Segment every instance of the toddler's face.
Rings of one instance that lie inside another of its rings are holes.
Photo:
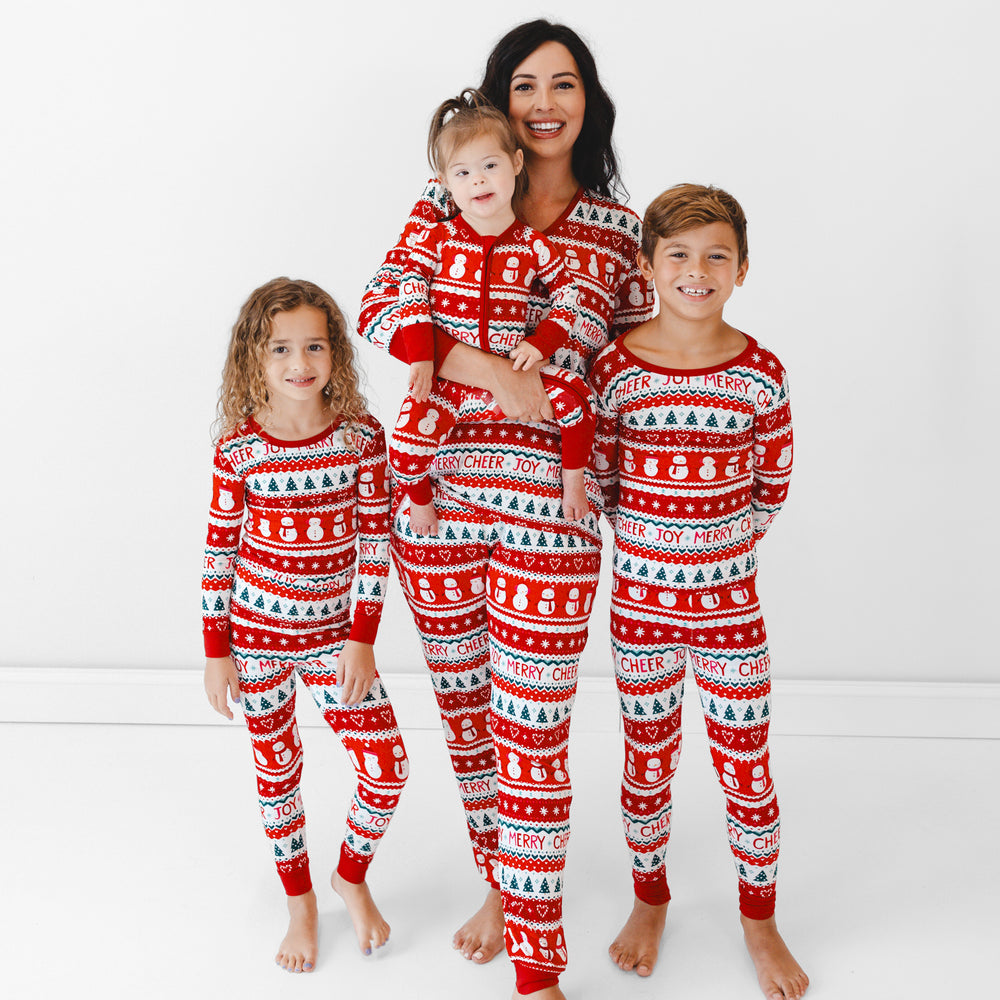
[[[739,265],[735,230],[727,223],[715,222],[658,239],[651,262],[640,252],[639,263],[643,276],[654,281],[661,308],[684,319],[705,319],[720,313],[735,287],[742,285],[748,268],[748,260]]]
[[[444,180],[456,204],[470,223],[484,224],[510,213],[516,177],[522,167],[523,157],[519,150],[513,158],[505,152],[496,137],[484,132],[453,151],[446,168]]]

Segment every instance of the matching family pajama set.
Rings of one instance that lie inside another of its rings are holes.
[[[345,880],[360,884],[394,811],[408,773],[408,761],[390,701],[378,677],[370,693],[356,705],[342,705],[336,682],[337,660],[347,640],[374,643],[389,569],[389,487],[384,431],[372,416],[350,425],[340,422],[306,441],[275,440],[250,419],[217,445],[203,582],[204,645],[207,658],[231,655],[238,673],[242,707],[252,741],[261,813],[285,893],[298,896],[311,888],[300,785],[302,749],[295,719],[295,674],[305,683],[328,723],[338,733],[357,774],[357,786],[349,811],[337,870]]]
[[[501,236],[480,236],[459,216],[419,232],[399,281],[399,325],[409,362],[434,360],[434,329],[491,353],[505,356],[525,338],[530,294],[537,280],[549,296],[549,311],[527,338],[546,360],[569,342],[569,331],[575,322],[578,291],[561,255],[541,234],[516,220]],[[437,449],[457,422],[479,419],[502,419],[489,393],[449,380],[437,379],[429,398],[421,403],[407,395],[390,442],[389,456],[394,476],[415,503],[428,504],[433,496],[428,473]],[[591,458],[595,421],[592,394],[586,382],[576,374],[542,361],[541,376],[561,432],[563,467],[574,469],[586,467]]]
[[[597,465],[610,499],[609,514],[615,524],[611,635],[626,741],[621,803],[637,898],[658,905],[670,899],[664,865],[671,820],[671,780],[679,762],[681,703],[686,662],[690,662],[700,695],[714,767],[725,794],[729,839],[738,874],[740,911],[749,918],[764,919],[773,915],[780,818],[769,766],[767,737],[770,714],[770,666],[765,629],[755,589],[756,546],[785,499],[792,465],[792,431],[787,382],[782,364],[750,337],[742,354],[708,370],[662,369],[635,356],[619,341],[596,357],[590,374],[598,404]]]
[[[601,560],[597,513],[575,523],[561,517],[560,438],[554,424],[460,420],[438,451],[432,467],[439,535],[424,538],[411,532],[401,490],[393,498],[392,551],[432,678],[478,864],[487,880],[502,891],[507,949],[515,965],[519,992],[528,993],[556,983],[567,959],[561,918],[563,878],[571,796],[567,754],[569,720]],[[650,316],[653,295],[635,264],[640,222],[635,214],[610,200],[581,189],[545,236],[563,258],[577,288],[577,315],[567,343],[555,351],[555,365],[583,378],[592,356],[614,336]],[[400,316],[400,280],[414,245],[424,241],[427,229],[455,212],[442,185],[432,180],[394,247],[366,289],[358,329],[368,340],[407,361],[404,338],[397,335]],[[548,301],[535,287],[528,305],[529,324],[538,322]],[[595,512],[603,499],[592,473],[585,480]],[[434,339],[439,361],[454,340],[442,334]]]

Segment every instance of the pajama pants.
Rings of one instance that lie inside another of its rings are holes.
[[[626,757],[621,790],[622,812],[627,844],[631,852],[635,895],[653,906],[670,900],[664,865],[671,824],[671,781],[679,760],[681,744],[681,705],[686,662],[690,661],[699,692],[708,734],[712,761],[725,796],[729,840],[738,875],[740,913],[758,920],[773,915],[779,838],[779,813],[769,766],[767,738],[770,715],[770,672],[765,630],[752,577],[722,587],[693,591],[672,591],[614,577],[611,616],[612,645],[624,725]]]
[[[519,993],[529,993],[558,982],[567,955],[561,920],[564,861],[569,834],[570,783],[567,754],[569,720],[576,689],[578,660],[587,638],[587,624],[599,574],[600,538],[594,513],[581,523],[513,516],[508,511],[468,504],[439,488],[434,497],[439,523],[437,538],[412,534],[401,492],[395,495],[391,551],[423,644],[479,870],[502,893],[507,951],[515,964]],[[508,424],[512,432],[532,425]],[[519,507],[532,506],[522,494]]]
[[[425,504],[431,501],[430,468],[438,449],[458,421],[505,419],[495,407],[492,394],[444,379],[437,379],[427,401],[418,402],[408,395],[405,399],[389,444],[389,460],[394,476],[415,503]],[[582,377],[548,363],[540,369],[542,383],[553,405],[555,421],[562,435],[562,464],[565,469],[580,469],[588,465],[593,447],[596,418],[592,392]]]
[[[242,707],[252,742],[261,814],[266,835],[271,840],[278,874],[287,895],[308,893],[312,885],[305,839],[305,818],[301,793],[302,749],[295,718],[295,674],[305,683],[329,725],[337,732],[357,774],[357,785],[349,810],[337,871],[347,882],[362,883],[379,843],[393,815],[410,767],[390,702],[379,678],[363,701],[350,706],[341,704],[336,683],[337,660],[348,634],[344,629],[309,632],[274,632],[233,621],[232,654],[238,673]]]

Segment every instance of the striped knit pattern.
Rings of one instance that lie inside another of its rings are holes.
[[[356,426],[338,424],[306,441],[282,442],[269,437],[250,419],[217,447],[203,582],[203,625],[206,656],[232,655],[238,672],[243,710],[252,741],[262,819],[286,893],[297,896],[311,888],[300,787],[302,752],[294,715],[296,674],[306,684],[331,727],[338,732],[358,775],[338,870],[350,881],[360,882],[394,810],[408,770],[406,754],[387,695],[379,680],[360,705],[342,706],[336,684],[337,661],[347,638],[371,644],[378,626],[388,574],[388,528],[389,498],[384,433],[372,416]]]
[[[632,355],[624,344],[613,344],[594,361],[593,378],[599,406],[598,463],[616,527],[611,625],[613,650],[626,738],[626,760],[622,785],[622,812],[637,897],[655,905],[670,899],[663,866],[671,819],[670,783],[680,755],[680,717],[685,669],[689,659],[700,692],[715,769],[727,803],[728,832],[739,879],[741,913],[759,920],[772,915],[779,836],[778,809],[769,767],[767,736],[770,713],[770,666],[765,630],[755,592],[756,544],[785,500],[791,468],[792,437],[787,378],[776,357],[751,338],[741,355],[713,369],[694,372],[658,368]]]
[[[429,473],[437,451],[457,423],[481,420],[503,420],[503,415],[496,409],[492,394],[448,380],[437,379],[427,400],[417,401],[411,394],[405,398],[390,440],[389,459],[394,478],[416,504],[430,503],[432,494]],[[596,411],[591,390],[585,381],[575,374],[550,364],[540,368],[542,383],[553,405],[555,423],[561,434],[563,468],[578,469],[586,467],[591,459],[596,421]]]
[[[599,569],[600,541],[594,514],[574,528],[562,520],[560,444],[554,425],[482,421],[459,423],[437,453],[432,470],[440,529],[436,539],[412,535],[405,510],[396,513],[392,526],[393,553],[418,628],[447,729],[456,735],[470,733],[477,754],[457,754],[458,740],[449,743],[460,788],[468,788],[477,825],[484,816],[505,830],[503,847],[482,848],[479,830],[469,827],[477,855],[486,858],[485,875],[502,883],[507,947],[517,970],[519,988],[555,980],[567,960],[561,920],[562,876],[569,791],[565,733],[578,659],[583,647]],[[593,193],[581,191],[544,236],[560,251],[578,289],[577,314],[567,345],[555,351],[556,365],[586,378],[592,355],[619,333],[650,316],[653,292],[636,267],[640,220],[631,211]],[[374,344],[405,357],[397,340],[399,278],[414,239],[454,210],[440,184],[431,181],[399,239],[367,287],[359,320],[359,332]],[[548,301],[532,291],[527,310],[527,327],[534,328]],[[451,678],[447,648],[459,642],[467,651]],[[596,512],[602,496],[594,475],[586,474],[587,493]],[[492,706],[492,734],[484,727],[490,713],[491,689],[502,696],[502,707]],[[546,665],[540,679],[528,674],[537,659]],[[510,753],[516,754],[521,777],[510,774]],[[458,601],[438,600],[447,590],[464,595]],[[436,597],[433,602],[422,593],[421,578]],[[545,778],[536,782],[531,773],[535,763]],[[505,767],[499,782],[496,765],[498,756]],[[457,688],[474,678],[475,689]],[[489,664],[488,678],[475,667]]]
[[[498,237],[482,237],[469,227],[461,216],[424,229],[415,241],[400,278],[399,321],[411,359],[433,357],[432,330],[435,325],[454,339],[504,356],[525,338],[529,298],[536,281],[543,287],[535,292],[548,297],[549,309],[545,319],[537,323],[530,339],[545,358],[565,344],[576,318],[577,287],[561,255],[542,234],[517,221]],[[423,341],[424,349],[416,353],[417,341]]]

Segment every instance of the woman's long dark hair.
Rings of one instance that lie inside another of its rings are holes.
[[[494,105],[505,113],[509,113],[511,79],[516,68],[542,44],[552,41],[564,45],[574,58],[581,74],[586,102],[583,125],[573,149],[572,166],[575,177],[586,188],[608,197],[627,198],[612,142],[612,133],[616,114],[613,102],[600,83],[594,58],[586,44],[570,27],[538,19],[517,26],[500,39],[489,56],[480,90]]]

